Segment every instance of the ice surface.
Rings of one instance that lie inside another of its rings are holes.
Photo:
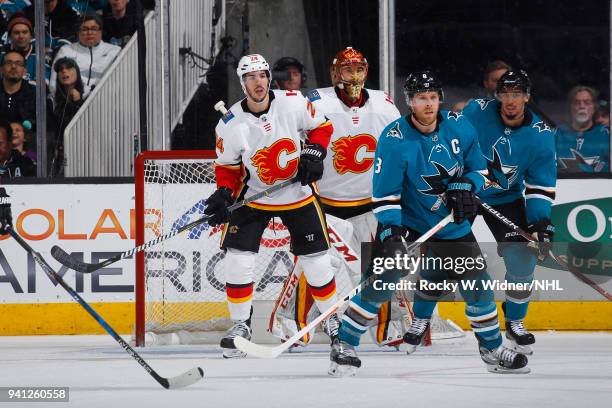
[[[197,365],[204,369],[205,378],[191,387],[178,390],[164,390],[108,336],[70,336],[0,337],[0,386],[70,386],[70,403],[0,403],[0,406],[29,407],[157,407],[174,408],[197,407],[247,407],[302,407],[317,408],[340,407],[511,407],[515,408],[572,407],[592,408],[612,406],[612,333],[588,333],[536,332],[535,354],[530,359],[531,373],[526,375],[502,375],[488,373],[478,355],[475,339],[469,332],[464,344],[435,344],[408,356],[402,352],[381,352],[376,346],[368,345],[358,350],[363,364],[356,377],[339,379],[328,377],[328,346],[313,346],[304,352],[285,354],[274,360],[245,359],[223,360],[216,346],[168,346],[139,349],[144,359],[162,376],[175,376]]]

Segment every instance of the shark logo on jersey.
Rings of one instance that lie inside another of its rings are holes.
[[[426,175],[420,176],[427,184],[429,188],[419,190],[422,194],[436,196],[436,202],[431,206],[431,211],[437,211],[444,201],[443,195],[446,190],[446,185],[451,178],[461,175],[463,169],[450,153],[445,145],[437,144],[432,149],[429,156],[429,161],[435,169],[436,174]]]
[[[495,188],[503,190],[507,190],[518,177],[518,166],[504,164],[504,160],[507,164],[512,153],[510,139],[501,136],[492,147],[492,158],[490,159],[485,156],[487,163],[488,177],[487,177],[484,185],[484,189]]]
[[[464,116],[462,112],[459,112],[449,111],[447,117],[449,119],[453,119],[456,121],[458,121],[460,117]]]
[[[490,103],[494,100],[490,99],[476,99],[476,104],[477,102],[481,109],[481,110],[485,110],[489,103]]]
[[[541,121],[534,124],[533,127],[534,128],[538,129],[539,133],[546,131],[552,131],[552,128],[547,124],[543,121]]]
[[[395,126],[387,132],[387,137],[397,138],[401,140],[403,140],[403,135],[400,128],[399,122],[396,122]]]
[[[605,164],[601,160],[599,156],[595,156],[587,157],[581,154],[578,150],[570,149],[572,157],[559,157],[558,159],[563,169],[568,172],[600,172]]]

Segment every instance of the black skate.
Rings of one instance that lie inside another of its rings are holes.
[[[411,325],[406,332],[403,337],[403,341],[408,344],[407,350],[407,354],[413,353],[416,349],[418,345],[420,345],[430,325],[430,319],[423,319],[415,317],[412,321]]]
[[[528,332],[524,327],[522,320],[513,320],[511,321],[506,321],[506,338],[510,340],[512,349],[519,353],[526,355],[533,355],[533,349],[529,346],[535,343],[535,338],[533,334]]]
[[[333,344],[334,340],[338,338],[338,334],[341,323],[339,318],[336,313],[334,313],[321,323],[323,331],[329,336],[332,344]]]
[[[480,353],[482,360],[486,363],[488,372],[503,374],[525,374],[530,372],[530,370],[527,366],[528,360],[525,355],[518,353],[511,349],[502,345],[492,350],[480,346]]]
[[[252,339],[251,338],[251,329],[249,326],[247,321],[234,321],[234,325],[230,328],[226,334],[221,340],[220,345],[223,350],[223,357],[228,358],[245,357],[246,353],[243,352],[235,347],[234,340],[235,337],[240,336],[248,340]]]
[[[332,343],[330,357],[331,362],[328,374],[335,377],[355,376],[357,370],[361,365],[361,361],[357,356],[354,346],[335,338]]]

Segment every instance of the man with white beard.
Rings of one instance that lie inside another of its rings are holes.
[[[610,135],[607,127],[594,121],[595,106],[597,99],[597,91],[590,87],[578,85],[569,92],[568,97],[571,119],[569,126],[563,126],[558,129],[555,137],[558,167],[560,172],[585,172],[590,173],[610,171]]]

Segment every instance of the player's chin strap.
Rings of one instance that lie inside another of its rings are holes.
[[[372,274],[369,278],[363,281],[328,309],[324,311],[307,325],[284,342],[277,346],[271,347],[260,345],[252,342],[242,337],[238,336],[234,338],[234,343],[237,348],[249,355],[261,358],[275,358],[288,349],[306,334],[311,331],[320,323],[327,318],[373,282],[381,277],[379,274]],[[406,246],[407,253],[410,253],[438,232],[448,224],[453,221],[453,214],[451,213],[415,241]]]
[[[574,267],[570,265],[557,255],[550,251],[549,252],[549,256],[553,259],[562,267],[566,269],[570,272],[577,278],[594,289],[609,301],[612,301],[612,295],[602,288],[600,286]],[[520,235],[528,241],[537,243],[536,239],[498,211],[486,203],[485,203],[477,197],[475,197],[478,204],[486,211],[513,231]]]

